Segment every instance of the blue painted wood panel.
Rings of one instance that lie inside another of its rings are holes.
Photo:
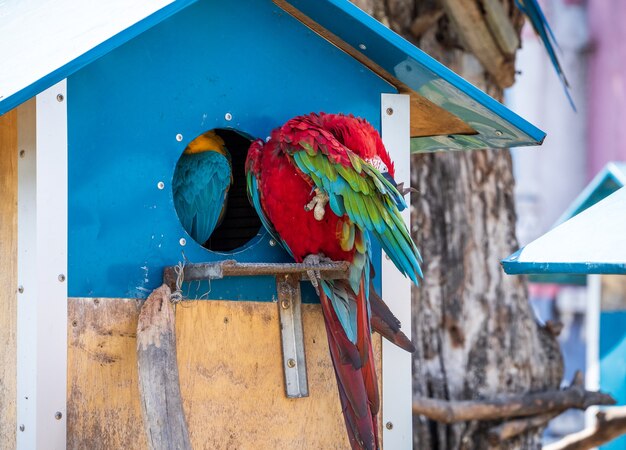
[[[172,201],[171,181],[177,159],[189,141],[211,128],[235,128],[256,137],[266,137],[272,129],[295,115],[316,111],[355,113],[380,128],[380,93],[396,92],[394,88],[354,60],[318,36],[268,1],[252,0],[229,2],[207,0],[194,4],[79,71],[68,78],[69,166],[69,295],[92,297],[144,297],[161,282],[162,267],[175,264],[185,256],[192,263],[236,258],[240,261],[288,262],[287,256],[278,248],[269,246],[267,236],[263,231],[241,250],[228,254],[218,254],[201,248],[185,233],[177,218]],[[219,299],[271,300],[275,293],[273,278],[220,279],[211,283],[209,297]],[[204,295],[210,286],[192,286],[191,295]],[[183,236],[188,241],[184,248],[178,243]],[[163,190],[156,188],[160,180],[166,184]]]
[[[617,405],[626,405],[626,311],[605,311],[600,313],[600,342],[599,346],[600,366],[600,390],[610,393],[617,401]],[[626,436],[623,436],[601,447],[604,450],[622,450],[626,449]]]

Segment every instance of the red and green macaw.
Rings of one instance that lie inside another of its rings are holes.
[[[223,140],[215,131],[211,130],[193,140],[184,151],[176,166],[172,184],[175,209],[184,228],[195,241],[201,244],[205,243],[222,220],[226,209],[228,192],[232,183],[231,158]]]
[[[398,344],[412,351],[412,346],[399,330],[399,323],[370,286],[371,266],[370,234],[379,240],[384,250],[400,271],[416,283],[421,276],[420,255],[399,213],[407,204],[393,181],[394,167],[377,131],[366,121],[352,116],[320,113],[297,117],[273,131],[268,141],[257,140],[251,144],[246,163],[248,194],[266,229],[292,255],[296,262],[314,262],[324,259],[350,262],[349,280],[319,280],[319,293],[348,434],[353,449],[379,449],[376,416],[379,409],[379,397],[371,341],[372,322]]]

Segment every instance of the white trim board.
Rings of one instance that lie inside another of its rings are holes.
[[[383,339],[382,350],[382,382],[383,398],[382,403],[383,447],[387,449],[399,450],[412,448],[412,355]],[[400,94],[381,94],[381,133],[384,144],[395,164],[395,180],[399,183],[405,182],[405,186],[410,186],[410,104],[408,95]],[[382,297],[396,317],[401,321],[403,331],[411,340],[411,281],[402,275],[390,260],[383,253],[382,262]],[[401,212],[403,218],[410,230],[410,207]]]
[[[18,108],[18,227],[17,400],[17,449],[64,449],[66,445],[67,326],[67,131],[66,84],[65,79]]]

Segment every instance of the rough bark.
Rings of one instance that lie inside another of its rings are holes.
[[[506,393],[520,393],[558,388],[562,377],[562,361],[556,340],[550,331],[537,325],[527,300],[526,288],[523,279],[503,274],[499,261],[517,248],[511,155],[507,150],[414,155],[412,161],[412,184],[419,192],[412,195],[413,235],[424,256],[424,282],[413,294],[413,340],[417,348],[414,354],[414,392],[415,396],[454,400],[489,398]],[[482,0],[451,1],[420,0],[359,0],[357,4],[431,55],[494,97],[502,98],[501,88],[514,74],[493,73],[479,63],[485,55],[472,55],[474,36],[467,36],[475,29],[485,31],[487,17],[476,17],[481,26],[461,27],[447,15],[451,7],[458,8],[471,3],[474,10],[484,11]],[[421,449],[479,449],[496,448],[488,440],[488,431],[502,422],[470,422],[443,424],[415,415],[414,426],[414,447]],[[498,448],[519,449],[539,449],[542,426],[525,431]],[[523,20],[510,0],[497,0],[518,34]],[[508,70],[513,72],[513,64],[498,64]],[[492,43],[487,43],[491,51],[496,51]]]

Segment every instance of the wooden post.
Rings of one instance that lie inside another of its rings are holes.
[[[170,302],[170,287],[163,285],[152,293],[143,305],[139,316],[137,330],[137,349],[139,386],[144,427],[150,448],[156,450],[166,450],[173,449],[190,450],[191,446],[181,398],[176,350],[175,331],[175,320],[173,308]]]
[[[0,368],[0,448],[15,448],[16,418],[16,331],[17,309],[17,169],[18,148],[17,139],[17,110],[13,110],[0,117],[0,193],[0,261],[2,269],[0,273],[0,325],[0,360],[3,364]]]

